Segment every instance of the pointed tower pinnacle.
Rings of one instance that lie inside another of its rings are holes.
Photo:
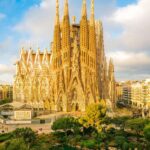
[[[82,17],[85,16],[87,16],[86,4],[86,0],[83,0],[82,9]]]
[[[26,56],[27,52],[24,50],[24,47],[22,47],[20,55],[20,58],[23,62],[24,60],[24,64],[26,61]]]
[[[69,46],[70,48],[70,26],[69,13],[68,4],[68,0],[65,0],[64,9],[64,13],[62,25],[62,46],[63,48],[67,48],[67,50]]]
[[[113,73],[114,71],[114,66],[112,58],[110,58],[109,65],[109,71]]]
[[[114,66],[112,58],[110,58],[109,65],[108,73],[109,81],[114,81],[115,80],[114,73]]]
[[[59,23],[59,0],[56,0],[56,12],[55,25],[58,25]]]
[[[88,40],[89,36],[89,32],[88,27],[89,29],[88,24],[87,15],[86,4],[86,0],[83,0],[82,9],[81,14],[82,18],[81,16],[80,27],[80,43],[81,47],[83,47],[87,49],[88,49],[89,45],[89,38]]]
[[[95,21],[95,17],[94,8],[94,0],[91,0],[91,10],[90,23],[92,25],[94,25]]]
[[[94,52],[93,53],[95,56],[96,54],[96,39],[95,24],[94,9],[94,0],[91,0],[91,14],[90,18],[89,33],[89,50]]]
[[[62,45],[61,43],[62,47],[62,60],[63,68],[65,68],[64,75],[65,85],[68,85],[70,80],[70,68],[69,70],[71,63],[71,48],[70,50],[71,45],[70,32],[70,22],[69,15],[68,0],[65,0],[64,9],[64,14],[63,18],[61,32],[62,30],[62,35],[61,40],[62,38]]]
[[[59,0],[56,0],[56,10],[55,23],[54,32],[53,47],[53,51],[56,52],[60,51],[61,47],[61,43],[60,30],[59,14]]]
[[[68,16],[69,15],[68,6],[68,0],[65,0],[65,1],[64,14],[64,16]]]

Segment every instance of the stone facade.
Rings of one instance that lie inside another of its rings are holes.
[[[13,92],[13,87],[10,85],[0,85],[0,100],[7,100],[5,99],[12,100],[13,98],[13,94],[12,96]]]
[[[112,94],[114,89],[113,85],[115,81],[114,78],[114,67],[112,61],[110,66],[108,70],[104,48],[102,23],[99,21],[95,21],[94,12],[94,0],[91,0],[91,13],[89,21],[87,15],[86,4],[86,0],[83,0],[82,9],[82,13],[80,22],[78,25],[75,21],[75,16],[73,23],[70,23],[68,6],[68,2],[69,1],[65,0],[64,11],[63,19],[61,24],[59,18],[59,5],[58,0],[56,0],[56,14],[54,32],[54,36],[50,52],[46,50],[42,53],[39,48],[37,52],[35,52],[31,49],[27,51],[23,49],[21,51],[20,60],[16,64],[16,74],[14,82],[14,101],[24,102],[30,105],[36,109],[41,109],[55,111],[84,111],[89,104],[98,102],[102,99],[113,98]]]

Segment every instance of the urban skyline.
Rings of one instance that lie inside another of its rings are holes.
[[[128,0],[125,2],[121,0],[108,0],[107,2],[103,0],[99,1],[95,0],[96,8],[96,18],[100,18],[103,22],[104,26],[104,37],[106,54],[107,58],[112,57],[114,61],[115,67],[116,80],[145,79],[149,77],[149,68],[148,70],[150,64],[149,53],[148,51],[150,46],[148,41],[149,37],[148,19],[149,5],[149,0]],[[12,0],[8,5],[8,1],[1,0],[0,5],[0,22],[1,26],[0,47],[3,52],[0,57],[0,81],[12,83],[15,72],[15,66],[13,65],[19,56],[18,55],[21,47],[29,48],[31,46],[36,50],[38,46],[42,49],[47,48],[49,49],[50,41],[52,41],[52,35],[55,12],[55,0],[41,0],[37,1],[33,0],[29,2],[25,0]],[[76,10],[77,6],[80,9],[82,1],[77,1],[69,0],[70,14],[70,20],[72,21],[72,17],[75,13],[77,18],[77,23],[80,19],[81,9]],[[91,1],[87,0],[88,12],[88,17],[90,10],[90,2]],[[61,1],[60,7],[60,11],[63,12],[63,1]]]

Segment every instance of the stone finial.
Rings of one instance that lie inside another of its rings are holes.
[[[91,11],[90,24],[93,24],[95,22],[95,18],[94,7],[94,0],[91,0]]]
[[[80,13],[82,13],[82,17],[85,16],[87,16],[86,4],[86,0],[83,0],[82,8],[82,12]]]
[[[68,4],[68,0],[65,0],[64,12],[64,16],[68,16],[69,15]]]
[[[59,24],[59,0],[56,0],[56,10],[55,23],[56,25]]]

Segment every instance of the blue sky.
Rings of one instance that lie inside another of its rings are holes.
[[[121,7],[125,7],[124,6],[132,4],[137,2],[137,0],[117,0],[117,6]]]
[[[107,57],[113,57],[115,65],[116,71],[116,76],[117,80],[137,79],[141,79],[148,78],[150,72],[148,68],[150,64],[149,57],[150,59],[149,48],[150,48],[149,41],[149,29],[147,21],[149,16],[148,14],[150,5],[149,0],[95,0],[95,9],[96,19],[100,19],[103,21],[104,31],[105,48]],[[19,56],[19,52],[21,47],[29,48],[31,46],[36,50],[38,46],[42,49],[49,47],[49,44],[52,39],[55,9],[55,0],[0,0],[0,53],[1,51],[0,60],[0,81],[9,82],[13,82],[13,75],[15,74],[15,70],[13,65]],[[69,0],[70,12],[70,18],[75,14],[77,17],[77,22],[80,18],[82,0]],[[63,12],[63,0],[60,0],[60,12]],[[90,0],[87,0],[88,12],[90,12]],[[147,24],[140,24],[144,27],[141,28],[139,21]],[[140,33],[136,34],[140,31],[142,33],[142,37]],[[140,60],[138,61],[134,60],[134,58]]]

